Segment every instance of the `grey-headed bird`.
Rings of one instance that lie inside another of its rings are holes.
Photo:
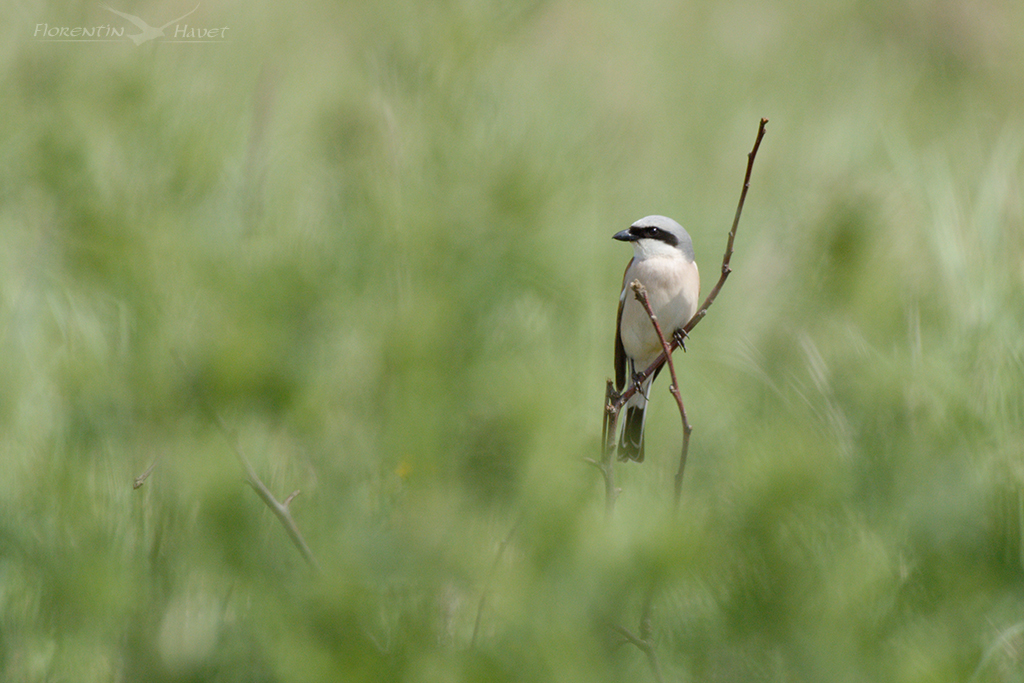
[[[616,388],[620,393],[628,382],[652,364],[663,349],[648,315],[630,287],[632,280],[639,280],[647,290],[648,299],[664,334],[668,337],[685,326],[697,311],[700,283],[691,237],[683,227],[670,218],[654,215],[638,220],[627,229],[614,234],[614,239],[633,243],[634,254],[625,271],[618,309],[614,360]],[[646,380],[624,406],[625,415],[618,447],[618,459],[642,462],[644,458],[644,426],[650,387],[660,370]]]

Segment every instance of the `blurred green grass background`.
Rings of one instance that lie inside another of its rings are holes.
[[[0,675],[9,681],[653,681],[643,654],[615,640],[608,623],[637,630],[646,593],[653,591],[652,637],[666,681],[1024,681],[1024,207],[1024,5],[996,0],[632,2],[308,2],[203,2],[186,24],[229,28],[224,44],[36,41],[35,26],[130,26],[94,2],[13,2],[0,9]],[[726,288],[677,361],[694,432],[679,518],[669,515],[680,428],[664,380],[654,389],[646,464],[616,470],[622,491],[613,519],[605,519],[596,457],[620,276],[630,253],[609,237],[641,216],[663,212],[689,228],[708,291],[716,276],[759,117],[769,117]],[[300,489],[290,509],[325,573],[313,577],[275,519],[249,489],[211,410],[224,420],[278,498]],[[192,9],[187,0],[111,2],[157,26]],[[130,484],[155,461],[154,473],[138,491]]]

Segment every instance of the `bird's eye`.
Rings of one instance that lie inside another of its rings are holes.
[[[651,237],[657,237],[660,233],[661,232],[659,228],[655,227],[650,227],[649,226],[648,231]]]

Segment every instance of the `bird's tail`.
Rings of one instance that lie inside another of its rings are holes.
[[[644,462],[644,431],[649,388],[654,378],[653,376],[645,381],[638,392],[631,397],[624,407],[624,418],[618,446],[618,460],[623,461]]]

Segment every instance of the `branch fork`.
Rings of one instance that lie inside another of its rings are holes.
[[[301,491],[295,490],[282,501],[278,500],[260,478],[243,451],[236,436],[231,432],[222,418],[210,405],[202,400],[202,405],[207,411],[235,454],[244,472],[246,482],[280,521],[291,541],[312,569],[319,573],[321,568],[299,529],[290,512],[290,504]],[[141,487],[156,468],[159,457],[153,461],[148,469],[133,480],[133,488],[137,489]],[[184,371],[185,364],[177,353],[172,351],[172,357]]]
[[[682,334],[674,335],[668,349],[658,356],[652,364],[637,376],[640,382],[645,380],[665,364],[671,352],[680,346],[689,333],[706,315],[709,308],[713,304],[726,280],[732,271],[730,263],[734,248],[735,237],[750,183],[754,161],[765,132],[768,119],[762,117],[753,149],[749,153],[742,189],[734,218],[728,237],[719,279],[691,320],[680,330]],[[606,407],[610,410],[619,411],[636,391],[635,386],[629,386],[620,394],[616,394],[614,401]]]

